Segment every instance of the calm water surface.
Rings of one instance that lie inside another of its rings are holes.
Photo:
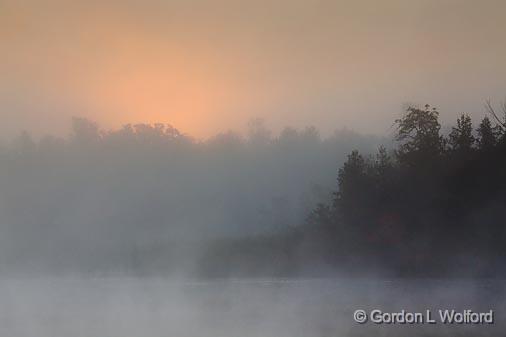
[[[34,279],[10,279],[0,281],[0,336],[13,337],[188,337],[273,337],[424,336],[506,336],[506,302],[504,281],[376,280],[339,280],[228,280],[202,281],[177,281],[160,278],[59,278],[38,278]],[[378,309],[384,312],[419,311],[445,309],[483,311],[494,310],[495,325],[380,325],[368,323],[362,325],[354,322],[353,314],[356,309],[372,310]]]

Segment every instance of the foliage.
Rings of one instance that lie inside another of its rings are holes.
[[[464,113],[460,116],[446,139],[440,133],[439,112],[427,104],[424,109],[409,107],[404,116],[396,121],[398,127],[395,139],[401,144],[391,157],[383,147],[375,157],[365,158],[357,151],[353,151],[338,172],[337,179],[338,190],[327,207],[319,205],[312,220],[313,226],[318,226],[316,219],[322,219],[326,223],[333,223],[333,229],[328,236],[335,235],[334,239],[326,240],[343,246],[335,251],[334,260],[342,261],[343,252],[353,252],[371,262],[402,275],[422,275],[453,272],[453,264],[469,254],[490,262],[468,273],[491,273],[497,261],[506,258],[506,229],[504,225],[504,206],[506,202],[506,146],[501,140],[503,127],[499,124],[493,125],[486,116],[477,128],[475,137],[471,118]]]
[[[449,135],[449,141],[450,149],[455,152],[460,153],[466,154],[472,151],[475,142],[475,138],[473,135],[473,130],[471,118],[469,115],[463,114],[457,119],[457,126],[453,127],[451,132]]]
[[[395,121],[398,127],[397,131],[396,140],[401,143],[398,150],[397,155],[399,161],[408,165],[413,165],[427,160],[431,160],[442,152],[444,145],[444,140],[440,133],[441,126],[438,120],[439,114],[436,108],[432,108],[427,104],[423,110],[412,106],[408,108],[404,117]]]

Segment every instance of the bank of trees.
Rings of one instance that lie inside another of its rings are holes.
[[[391,152],[381,147],[375,156],[363,156],[357,151],[353,151],[338,172],[338,188],[329,203],[318,205],[309,218],[306,228],[311,241],[319,237],[327,255],[325,259],[336,266],[350,261],[349,256],[360,256],[363,261],[403,274],[430,274],[447,272],[487,274],[496,273],[506,257],[506,137],[504,121],[506,108],[502,117],[489,105],[490,118],[485,116],[475,128],[469,115],[462,114],[447,136],[442,136],[438,110],[427,105],[423,108],[409,107],[404,116],[396,121],[398,147]]]
[[[217,135],[207,140],[196,140],[169,125],[159,124],[126,125],[119,129],[105,131],[94,122],[75,117],[68,137],[62,138],[51,136],[36,138],[27,133],[8,141],[0,141],[0,273],[15,270],[66,270],[97,272],[141,272],[166,273],[178,269],[191,269],[195,260],[210,240],[253,236],[282,230],[302,222],[317,200],[324,200],[334,181],[334,166],[343,163],[348,152],[357,147],[366,152],[374,151],[380,139],[360,135],[346,130],[338,131],[333,136],[322,138],[314,127],[300,129],[286,128],[278,135],[273,135],[260,120],[252,121],[246,135],[229,132]],[[223,243],[230,255],[238,256],[237,246]]]
[[[500,112],[488,105],[488,116],[475,122],[466,114],[461,115],[449,132],[442,133],[438,110],[429,106],[408,108],[403,117],[395,121],[397,146],[393,149],[381,147],[372,155],[380,139],[364,137],[344,131],[328,139],[321,139],[314,127],[299,131],[287,128],[275,138],[257,121],[251,125],[249,138],[228,132],[200,143],[167,125],[128,125],[119,130],[104,133],[92,122],[76,118],[71,138],[63,139],[48,137],[36,142],[26,133],[10,143],[0,145],[0,270],[33,269],[96,272],[168,273],[180,269],[202,276],[322,276],[338,272],[385,272],[397,275],[504,275],[503,265],[506,260],[506,106]]]

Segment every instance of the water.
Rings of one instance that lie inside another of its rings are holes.
[[[40,278],[34,279],[0,280],[0,336],[13,337],[183,337],[298,337],[421,336],[505,336],[506,300],[503,281],[373,280],[245,280],[179,281],[157,278],[99,278],[89,279],[67,278]],[[385,312],[409,311],[447,309],[495,310],[495,325],[396,325],[358,324],[353,321],[353,312],[358,309],[370,310],[379,309]]]

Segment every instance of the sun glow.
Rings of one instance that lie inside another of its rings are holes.
[[[203,125],[208,123],[214,112],[220,111],[232,99],[230,89],[227,84],[214,79],[212,75],[198,72],[191,65],[179,66],[174,64],[156,65],[146,63],[128,67],[121,67],[117,75],[109,73],[92,88],[90,101],[95,102],[98,110],[108,111],[108,119],[112,121],[149,122],[159,122],[170,123],[193,134],[200,134],[204,133]],[[115,71],[109,68],[108,72]]]
[[[83,91],[87,93],[86,101],[90,103],[93,110],[107,112],[106,116],[99,118],[109,124],[135,123],[139,122],[148,123],[158,122],[171,124],[185,132],[198,136],[206,135],[209,127],[222,111],[233,105],[236,94],[219,63],[215,62],[204,51],[192,50],[172,46],[156,41],[152,43],[145,39],[133,41],[131,37],[119,45],[113,54],[108,55],[106,63],[101,66],[100,70],[88,75],[87,88]]]
[[[240,94],[236,79],[230,73],[230,62],[225,62],[223,56],[218,53],[216,46],[188,33],[169,34],[162,31],[158,32],[154,26],[136,26],[131,19],[105,12],[89,13],[77,18],[80,22],[64,21],[66,30],[53,31],[51,24],[43,20],[32,22],[21,31],[11,37],[13,46],[9,53],[0,55],[0,70],[4,70],[5,76],[15,78],[20,88],[35,90],[39,93],[37,97],[48,97],[46,101],[54,102],[53,110],[64,110],[68,116],[75,115],[97,121],[105,128],[116,128],[128,123],[168,123],[184,132],[200,138],[208,136],[217,130],[228,112],[235,111]],[[37,107],[37,99],[23,100]],[[47,33],[36,39],[40,30]],[[20,10],[19,15],[29,15]]]

